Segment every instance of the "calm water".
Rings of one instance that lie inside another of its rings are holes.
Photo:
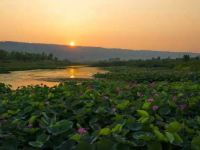
[[[64,80],[71,79],[88,79],[92,78],[93,75],[97,73],[104,73],[107,71],[102,70],[99,68],[94,67],[78,66],[71,66],[65,69],[53,69],[49,70],[45,69],[32,70],[24,71],[14,71],[8,74],[0,74],[0,82],[12,85],[12,88],[15,89],[18,87],[22,86],[43,84],[48,86],[50,87],[54,86],[58,84],[60,79]]]

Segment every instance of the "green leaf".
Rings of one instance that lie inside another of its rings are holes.
[[[141,117],[138,121],[138,122],[143,123],[147,122],[149,119],[148,117]]]
[[[173,122],[171,122],[167,127],[167,131],[174,133],[172,132],[177,132],[181,130],[181,124],[179,122],[175,121]]]
[[[141,110],[137,110],[138,115],[142,116],[138,119],[138,122],[143,123],[147,122],[149,119],[149,115],[147,111]]]
[[[128,129],[129,129],[133,131],[137,131],[141,130],[143,126],[142,127],[142,123],[129,123],[131,124],[127,124]]]
[[[74,124],[70,121],[66,120],[62,120],[58,122],[57,122],[54,124],[50,126],[48,131],[54,135],[57,135],[65,132],[71,129],[73,125]]]
[[[44,144],[43,142],[37,141],[31,141],[33,142],[29,142],[29,146],[30,145],[37,148],[42,148]]]
[[[149,141],[153,139],[154,137],[152,133],[148,132],[138,131],[140,132],[136,132],[133,134],[133,138],[137,139],[138,140],[142,140]]]
[[[118,124],[113,128],[112,128],[111,132],[116,133],[120,133],[122,129],[123,125],[122,124]]]
[[[196,136],[198,137],[194,137],[192,140],[191,145],[192,150],[200,150],[200,136]]]
[[[44,143],[48,141],[50,137],[50,136],[46,134],[42,134],[37,137],[37,141],[43,142]]]
[[[163,106],[165,107],[161,107],[158,112],[160,113],[158,114],[164,115],[168,115],[171,111],[169,107],[167,106]]]
[[[167,138],[170,143],[174,143],[173,142],[175,139],[172,133],[169,132],[165,132],[165,134]]]
[[[153,127],[153,131],[156,136],[157,137],[159,141],[167,141],[167,140],[163,133],[161,133],[157,127]]]
[[[151,104],[152,103],[146,102],[145,102],[142,107],[142,109],[145,109],[146,110],[150,108]]]
[[[75,134],[72,136],[71,136],[70,140],[71,139],[78,142],[79,140],[80,142],[81,136],[80,134]]]
[[[108,128],[104,128],[100,130],[99,135],[110,135],[111,134],[111,130]]]
[[[28,124],[33,124],[37,118],[37,116],[35,115],[33,116],[31,116],[31,117],[28,122],[30,123]]]
[[[176,133],[173,134],[173,135],[175,139],[174,141],[177,143],[182,143],[183,141],[181,137]]]
[[[69,140],[65,141],[61,144],[54,149],[56,150],[74,150],[74,145],[76,145],[76,142],[72,140]]]
[[[118,109],[122,110],[126,109],[129,105],[130,104],[129,100],[126,100],[116,106]]]
[[[39,135],[36,140],[37,141],[33,141],[29,142],[29,146],[30,145],[34,147],[39,148],[43,147],[44,144],[49,140],[50,136],[43,133],[44,134]]]
[[[141,110],[137,110],[137,113],[142,117],[149,117],[149,115],[147,111]]]

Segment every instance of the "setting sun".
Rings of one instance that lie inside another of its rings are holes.
[[[72,41],[68,44],[73,47],[74,46],[76,45],[74,41]]]

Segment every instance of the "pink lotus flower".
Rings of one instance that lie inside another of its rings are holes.
[[[148,100],[147,98],[147,102],[153,102],[155,100],[153,98],[149,98]]]
[[[155,105],[153,107],[152,105],[152,110],[155,111],[159,109],[159,106]]]
[[[32,124],[27,124],[29,125],[26,127],[31,128],[34,126]]]
[[[86,133],[87,133],[87,132],[86,128],[82,128],[82,127],[78,129],[78,133],[82,135]]]

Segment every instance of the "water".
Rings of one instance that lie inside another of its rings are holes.
[[[12,85],[12,88],[15,89],[18,87],[22,86],[33,85],[38,85],[42,84],[46,85],[50,87],[57,85],[62,81],[70,80],[75,79],[89,79],[93,78],[92,76],[97,73],[105,73],[106,71],[96,67],[78,66],[71,66],[64,69],[40,69],[36,70],[20,71],[14,71],[8,74],[0,74],[0,82],[3,83]]]

